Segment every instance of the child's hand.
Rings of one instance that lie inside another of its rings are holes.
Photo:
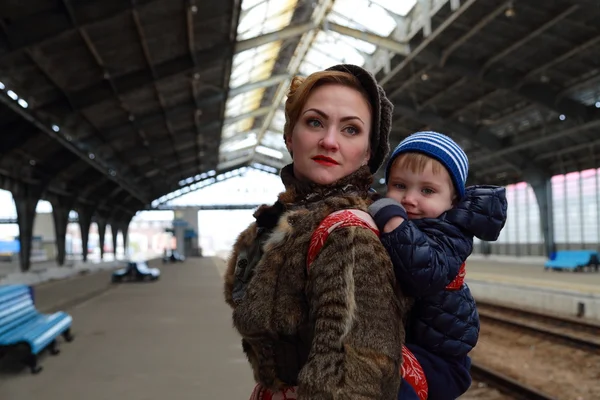
[[[368,211],[373,218],[379,230],[388,233],[395,229],[406,219],[408,219],[407,213],[402,205],[396,201],[390,198],[384,198],[376,201],[368,207]]]
[[[394,230],[404,222],[405,218],[401,217],[392,217],[385,225],[382,232],[387,233],[391,232]]]

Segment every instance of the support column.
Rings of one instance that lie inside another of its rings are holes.
[[[15,184],[14,188],[12,192],[16,207],[17,213],[17,220],[19,228],[19,234],[20,250],[19,254],[21,271],[26,273],[30,268],[30,262],[33,227],[37,204],[42,195],[43,187],[20,184]]]
[[[177,251],[181,255],[185,255],[185,230],[187,229],[188,223],[181,218],[181,214],[180,210],[175,210],[175,217],[172,222],[173,230],[176,241],[176,249],[171,249]]]
[[[56,260],[57,264],[61,266],[64,265],[66,257],[66,236],[69,214],[73,204],[73,200],[69,198],[62,198],[58,197],[50,200],[53,210],[53,216],[57,254]]]
[[[199,238],[198,223],[198,213],[199,209],[196,207],[186,207],[183,211],[183,218],[188,224],[184,234],[185,246],[184,244],[185,251],[184,255],[187,257],[193,256],[196,257],[200,255],[198,243]]]
[[[118,221],[114,220],[111,222],[111,226],[113,245],[113,250],[115,261],[117,258],[117,237],[120,223]]]
[[[78,214],[78,218],[81,232],[82,242],[82,253],[83,261],[87,263],[89,234],[94,208],[89,206],[80,206],[77,208]]]
[[[128,234],[128,229],[130,224],[133,217],[132,215],[126,215],[124,220],[122,221],[121,228],[123,239],[124,253],[125,257],[129,257],[128,250],[128,243],[129,239]]]
[[[98,228],[100,251],[101,260],[103,260],[104,254],[105,235],[106,231],[107,219],[104,217],[96,216],[96,221]]]
[[[556,248],[554,236],[553,210],[552,193],[552,185],[549,177],[538,177],[529,180],[536,198],[539,207],[541,228],[544,238],[544,245],[546,256],[550,256],[554,252]]]

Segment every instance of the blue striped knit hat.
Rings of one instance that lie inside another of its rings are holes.
[[[468,157],[458,144],[449,137],[439,133],[431,131],[416,132],[404,139],[394,150],[386,166],[385,175],[385,181],[387,185],[390,169],[396,157],[403,153],[412,152],[419,152],[438,160],[447,169],[456,189],[459,198],[464,196],[465,190],[465,185],[468,173]]]

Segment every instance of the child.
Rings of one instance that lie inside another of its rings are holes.
[[[374,202],[369,209],[380,231],[381,240],[391,257],[397,280],[404,294],[415,300],[407,326],[406,346],[414,355],[424,372],[427,382],[429,400],[447,400],[457,398],[469,388],[471,381],[469,352],[477,344],[479,329],[479,318],[474,300],[464,280],[464,262],[471,253],[474,235],[483,240],[496,240],[506,220],[506,201],[504,188],[492,186],[477,186],[464,188],[468,172],[468,158],[462,149],[449,137],[435,132],[419,132],[408,137],[397,146],[387,164],[385,174],[387,197]],[[412,397],[410,385],[402,384],[400,400]]]

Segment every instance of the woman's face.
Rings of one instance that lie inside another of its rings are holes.
[[[325,84],[314,89],[308,98],[290,135],[286,140],[286,145],[293,156],[294,164],[294,174],[298,179],[312,182],[323,185],[330,184],[358,170],[362,165],[366,165],[370,156],[369,142],[372,116],[369,105],[361,93],[356,90],[343,85],[335,84]]]

